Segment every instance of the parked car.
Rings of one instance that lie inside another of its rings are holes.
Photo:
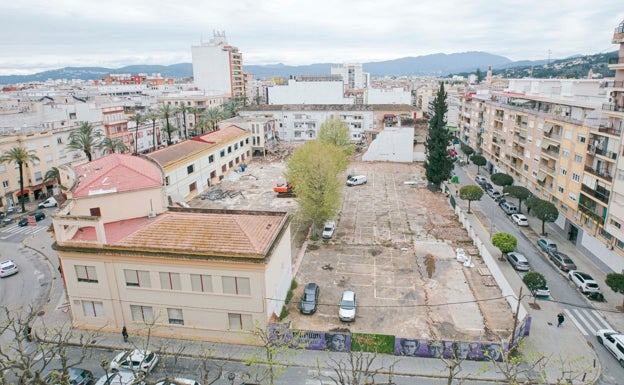
[[[44,201],[40,203],[39,202],[38,208],[40,208],[57,207],[58,205],[58,203],[54,197],[50,197]]]
[[[323,239],[328,239],[332,238],[335,228],[335,222],[331,221],[327,221],[324,225],[322,236]]]
[[[475,181],[478,185],[483,186],[486,182],[487,184],[487,180],[484,176],[478,175],[475,177]]]
[[[596,336],[599,343],[603,345],[612,355],[614,355],[622,367],[624,368],[624,334],[618,332],[613,330],[607,329],[601,329],[596,332]]]
[[[19,272],[19,268],[18,267],[13,260],[5,260],[7,261],[0,262],[0,278],[2,278],[10,276],[15,274]]]
[[[312,314],[316,311],[320,292],[319,286],[315,283],[307,283],[303,291],[303,294],[301,298],[300,307],[300,312],[303,314]]]
[[[485,182],[483,185],[484,190],[487,192],[487,190],[491,190],[494,189],[493,185],[489,182]]]
[[[95,385],[141,385],[145,383],[141,381],[137,383],[137,377],[134,372],[127,370],[122,370],[118,371],[108,372],[105,375],[99,378]]]
[[[505,201],[502,205],[501,203],[500,206],[505,213],[509,215],[514,214],[518,212],[518,208],[514,203]],[[505,200],[503,199],[501,198],[501,200]]]
[[[537,241],[537,245],[545,252],[549,254],[552,252],[556,252],[557,250],[557,246],[555,242],[547,238],[539,238]]]
[[[74,367],[69,367],[68,370],[68,383],[71,385],[90,385],[94,380],[93,373],[90,371],[85,369]],[[63,375],[63,369],[54,369],[45,376],[44,381],[47,384],[61,384],[61,378]]]
[[[501,192],[493,188],[486,190],[487,193],[492,199],[501,198],[502,196]]]
[[[360,176],[349,176],[349,177],[346,183],[348,187],[349,186],[353,186],[365,184],[367,183],[367,179],[366,176],[362,175],[358,175]]]
[[[599,286],[592,276],[586,273],[574,270],[570,270],[568,274],[570,279],[579,290],[584,294],[592,292],[599,292],[600,290]]]
[[[550,296],[549,286],[545,285],[537,289],[532,292],[533,296],[538,297],[545,297]]]
[[[130,351],[126,351],[118,354],[110,363],[110,370],[116,370],[125,369],[132,370],[136,372],[141,371],[148,373],[152,371],[154,367],[159,361],[159,357],[153,352],[146,350],[135,349]]]
[[[516,225],[521,226],[528,226],[528,219],[522,214],[512,214],[511,217],[512,220]]]
[[[188,385],[201,385],[201,383],[195,380],[183,378],[176,378],[172,381],[162,381],[155,384],[158,385],[181,385],[179,384]]]
[[[43,220],[45,217],[45,213],[41,211],[37,211],[32,213],[27,216],[20,219],[17,225],[21,227],[29,225],[28,224],[28,218],[29,216],[33,216],[37,222],[38,221]]]
[[[517,252],[511,252],[507,253],[507,255],[508,260],[514,268],[515,270],[522,271],[528,271],[530,270],[530,266],[528,261],[526,257],[522,254]]]
[[[569,258],[566,254],[559,252],[553,252],[549,254],[550,258],[557,267],[564,271],[576,270],[577,267],[571,258]]]
[[[346,322],[350,322],[355,320],[356,312],[356,295],[354,291],[348,290],[343,291],[339,305],[339,320]]]

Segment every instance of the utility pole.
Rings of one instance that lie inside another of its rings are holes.
[[[515,340],[515,333],[517,328],[518,320],[519,308],[521,303],[522,295],[522,285],[520,288],[516,309],[514,315],[514,321],[510,340],[509,347],[512,348],[514,344]]]

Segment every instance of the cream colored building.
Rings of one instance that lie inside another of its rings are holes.
[[[77,328],[118,331],[125,325],[130,333],[141,334],[149,330],[153,335],[177,338],[188,338],[237,343],[248,342],[253,328],[266,326],[267,321],[280,313],[292,279],[290,237],[290,216],[283,212],[257,212],[167,208],[164,200],[161,171],[157,165],[144,158],[115,154],[94,161],[72,170],[62,170],[68,179],[75,178],[68,199],[53,217],[57,250],[72,311],[73,326]]]

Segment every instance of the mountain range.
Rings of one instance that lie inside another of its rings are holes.
[[[442,53],[413,57],[407,57],[391,60],[362,63],[363,71],[375,76],[446,76],[454,74],[462,74],[475,73],[478,68],[483,74],[490,65],[495,73],[504,73],[510,69],[514,69],[510,74],[525,74],[527,67],[533,73],[533,69],[554,66],[557,62],[561,68],[566,67],[569,71],[570,66],[560,64],[568,61],[577,64],[580,60],[583,64],[598,62],[595,70],[591,67],[594,73],[602,73],[608,70],[604,61],[600,67],[600,61],[609,56],[617,56],[617,52],[606,54],[591,55],[588,57],[603,55],[599,59],[589,60],[583,60],[584,56],[577,56],[560,60],[512,61],[505,57],[482,52],[470,52],[447,54]],[[159,73],[162,77],[180,79],[193,77],[192,63],[180,63],[166,66],[160,65],[131,65],[119,68],[89,67],[68,67],[27,75],[10,75],[0,76],[0,84],[13,84],[37,81],[41,82],[51,79],[70,79],[97,80],[111,73],[128,73],[132,74],[145,73],[150,74]],[[244,65],[244,71],[252,73],[255,78],[262,79],[273,77],[286,77],[300,75],[316,75],[329,74],[331,66],[338,66],[342,63],[320,63],[307,65],[291,66],[279,63],[266,65]],[[567,73],[567,77],[581,77],[587,75],[586,64],[583,68],[584,73]],[[548,76],[556,76],[556,72],[548,71]]]

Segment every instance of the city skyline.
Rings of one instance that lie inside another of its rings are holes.
[[[624,18],[620,3],[613,0],[603,1],[597,8],[594,2],[583,0],[571,3],[560,0],[547,2],[504,0],[491,7],[491,3],[481,0],[468,3],[450,0],[432,3],[391,0],[382,4],[370,1],[347,1],[331,3],[325,0],[314,2],[303,1],[295,6],[284,0],[242,3],[194,4],[190,1],[170,2],[138,0],[129,4],[115,0],[105,3],[90,1],[61,0],[51,3],[40,0],[23,2],[0,1],[5,18],[0,26],[3,36],[14,36],[1,42],[0,75],[30,74],[42,71],[70,66],[100,66],[116,68],[132,64],[157,64],[166,65],[191,61],[191,46],[209,41],[215,32],[225,32],[228,43],[241,49],[245,65],[282,63],[292,65],[320,63],[371,62],[441,53],[447,54],[470,51],[481,51],[517,60],[559,59],[579,54],[586,55],[612,51],[617,48],[610,43],[614,29]]]

